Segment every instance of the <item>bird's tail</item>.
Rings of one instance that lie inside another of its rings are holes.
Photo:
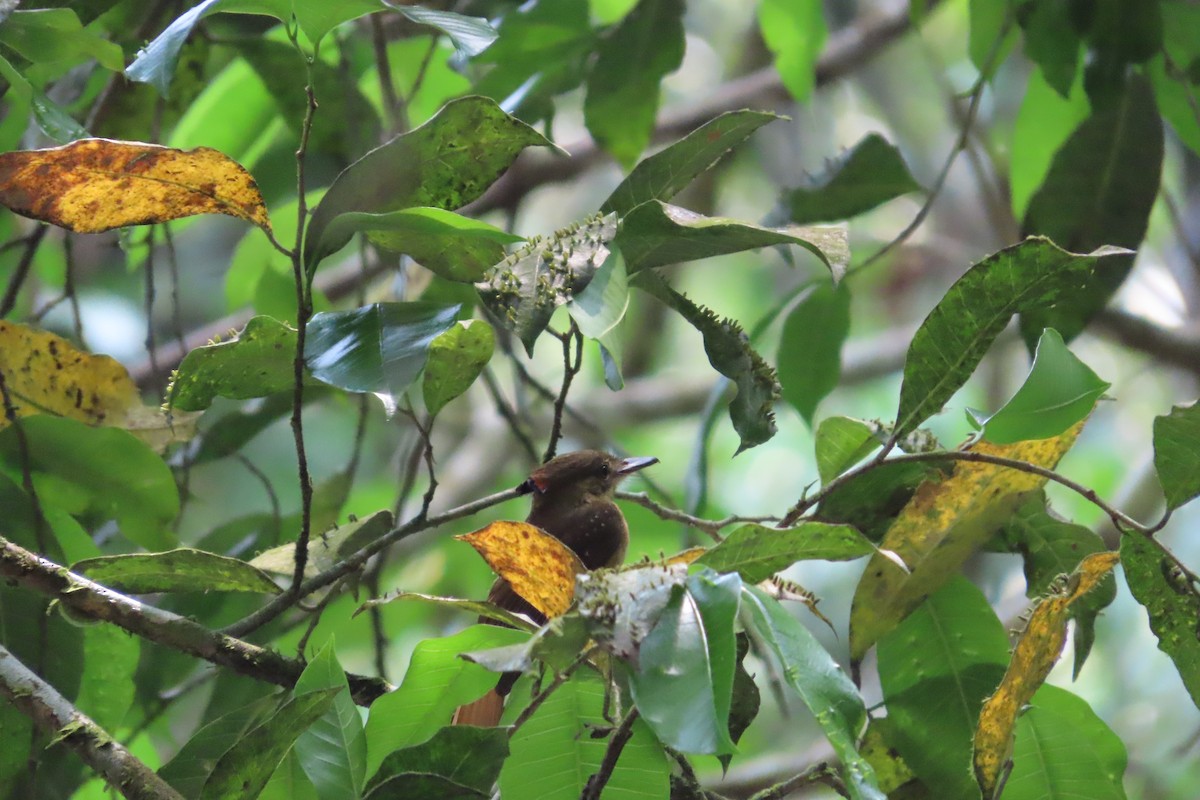
[[[458,707],[453,715],[451,725],[471,725],[485,727],[492,727],[498,725],[504,708],[504,698],[494,689],[476,701]]]

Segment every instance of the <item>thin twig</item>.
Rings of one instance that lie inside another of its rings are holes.
[[[272,541],[272,545],[278,545],[282,531],[282,517],[281,504],[269,477],[248,458],[242,453],[238,452],[233,455],[262,485],[270,503],[274,530],[274,535]],[[184,468],[190,468],[189,464]]]
[[[15,434],[22,475],[22,488],[29,497],[34,519],[36,544],[40,552],[45,553],[48,549],[46,521],[37,490],[32,478],[32,462],[28,440],[23,426],[19,420],[15,404],[9,391],[4,371],[0,369],[0,399],[2,403],[4,415]]]
[[[678,522],[701,531],[718,543],[723,540],[718,531],[728,526],[737,523],[758,524],[779,522],[778,516],[741,516],[733,515],[717,520],[707,520],[676,509],[666,507],[651,499],[647,494],[623,491],[619,491],[615,494],[619,499],[628,500],[648,509],[663,520]]]
[[[548,445],[542,460],[544,464],[554,458],[559,440],[562,434],[562,421],[567,395],[574,379],[582,367],[583,336],[573,318],[569,330],[561,335],[564,371],[562,384],[554,404],[553,421]],[[574,356],[572,359],[572,344],[574,344]]]
[[[834,768],[828,762],[821,762],[790,778],[753,795],[749,800],[781,800],[797,790],[805,786],[818,783],[824,784],[843,797],[849,798],[850,794]]]
[[[156,292],[154,271],[155,265],[154,253],[155,249],[155,232],[157,226],[151,225],[147,231],[144,242],[147,248],[144,266],[144,294],[143,301],[146,320],[146,330],[144,343],[151,366],[154,371],[158,372],[158,358],[153,316],[153,308],[156,297]]]
[[[531,462],[537,462],[539,456],[537,448],[515,411],[503,395],[492,370],[488,367],[482,373],[485,385],[498,412],[508,425],[512,434],[528,455]]]
[[[580,800],[599,800],[601,794],[611,777],[621,753],[632,735],[633,727],[639,715],[637,709],[633,708],[626,715],[620,726],[613,732],[598,771],[591,776],[580,796]]]
[[[390,62],[387,50],[387,41],[381,18],[386,12],[381,12],[370,15],[370,21],[375,62],[388,131],[395,131],[397,127],[398,115],[401,105],[401,101],[397,94],[392,78]]]
[[[4,295],[0,302],[0,318],[7,317],[15,306],[17,297],[30,271],[33,259],[39,246],[49,230],[49,225],[41,224],[25,238],[23,251],[7,287]]]
[[[598,647],[594,646],[585,650],[577,656],[575,660],[553,678],[549,684],[537,693],[509,727],[508,734],[510,738],[531,718],[545,701],[559,688],[594,654]]]

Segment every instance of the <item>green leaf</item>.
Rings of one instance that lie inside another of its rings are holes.
[[[1027,56],[1038,65],[1040,74],[1047,84],[1064,98],[1068,97],[1078,72],[1080,49],[1080,37],[1072,19],[1070,5],[1052,0],[1041,0],[1028,4],[1015,15],[1023,31],[1024,49]]]
[[[490,618],[506,624],[508,626],[522,630],[535,630],[536,626],[510,612],[491,603],[452,597],[444,597],[399,590],[363,603],[354,613],[354,617],[366,610],[401,600],[414,600]]]
[[[310,64],[314,95],[321,109],[312,118],[308,144],[312,151],[336,155],[341,164],[346,164],[380,142],[381,125],[378,113],[352,79],[338,68],[318,58]],[[247,38],[236,41],[237,52],[249,63],[268,90],[278,109],[279,116],[298,138],[301,132],[308,102],[304,81],[296,78],[305,71],[305,57],[289,43],[263,38]]]
[[[1066,800],[1085,797],[1091,800],[1125,800],[1123,779],[1127,763],[1126,749],[1120,738],[1101,720],[1083,699],[1059,687],[1046,684],[1038,690],[1028,708],[1017,721],[1012,770],[1005,785],[1002,800]]]
[[[550,695],[525,724],[511,736],[510,754],[501,771],[499,782],[501,797],[534,798],[541,800],[577,800],[589,777],[598,770],[607,748],[607,741],[593,736],[594,729],[611,725],[603,717],[605,683],[597,675],[580,672]],[[668,795],[670,767],[662,747],[644,721],[640,719],[634,723],[632,735],[622,752],[603,795],[604,800],[660,800]],[[518,704],[511,703],[503,721],[511,723],[519,709]],[[522,692],[523,684],[518,684],[512,696],[528,695],[528,689]]]
[[[242,735],[232,747],[220,757],[204,785],[199,800],[223,800],[230,797],[255,797],[267,783],[276,768],[300,735],[329,709],[339,688],[328,688],[288,700],[271,716]]]
[[[167,394],[168,406],[185,411],[198,411],[208,408],[217,396],[238,399],[262,397],[292,388],[294,376],[292,360],[296,350],[296,331],[288,325],[270,317],[256,316],[248,321],[244,329],[233,339],[193,349],[184,358],[174,376]]]
[[[616,214],[596,215],[558,231],[546,238],[536,237],[501,262],[476,285],[486,305],[507,328],[513,330],[531,355],[537,338],[548,324],[555,310],[585,291],[611,252],[608,246],[617,230]]]
[[[328,384],[353,392],[371,392],[382,400],[389,413],[393,412],[399,396],[411,385],[425,365],[432,342],[455,323],[459,307],[417,301],[405,303],[375,303],[349,311],[320,313],[313,316],[308,326],[304,361],[314,377]]]
[[[818,506],[815,518],[830,523],[842,523],[852,525],[873,542],[881,541],[888,527],[911,498],[919,485],[939,471],[937,467],[928,463],[886,463],[859,476],[825,495]]]
[[[1122,534],[1120,553],[1126,580],[1132,595],[1148,611],[1150,628],[1159,639],[1159,649],[1171,657],[1189,694],[1196,705],[1200,707],[1200,641],[1196,634],[1196,622],[1200,617],[1200,588],[1172,561],[1140,533]]]
[[[1159,188],[1163,161],[1164,133],[1151,88],[1145,80],[1137,76],[1129,81],[1124,93],[1117,104],[1097,111],[1081,124],[1058,151],[1042,185],[1031,200],[1022,226],[1024,233],[1044,235],[1068,250],[1085,253],[1106,244],[1136,250],[1143,240]],[[1131,269],[1135,256],[1127,254],[1097,262],[1095,274],[1066,303],[1021,310],[1021,332],[1031,345],[1044,328],[1055,328],[1069,342],[1107,303]]]
[[[998,3],[991,0],[969,0],[969,37],[968,50],[971,61],[982,74],[983,78],[990,79],[999,65],[1005,58],[1015,42],[1015,31],[1010,24],[1010,7],[1008,3]]]
[[[809,251],[827,265],[836,282],[843,275],[849,261],[849,247],[845,226],[767,228],[726,218],[709,217],[655,200],[641,204],[623,219],[616,240],[625,258],[630,274],[652,267],[696,260],[775,245],[797,245]]]
[[[866,711],[862,699],[854,685],[829,654],[803,625],[777,602],[756,586],[743,588],[742,603],[745,623],[752,627],[775,655],[782,667],[784,680],[801,698],[812,712],[842,764],[843,778],[852,798],[856,800],[883,800],[884,796],[877,787],[873,769],[855,749],[855,743],[866,722]]]
[[[159,776],[187,798],[199,797],[212,771],[221,758],[235,748],[246,733],[271,714],[277,702],[278,697],[268,696],[242,706],[202,726],[158,772]]]
[[[310,577],[330,568],[336,563],[347,558],[385,534],[393,527],[393,514],[387,510],[381,510],[367,517],[333,527],[312,538],[309,544],[305,575]],[[349,490],[341,473],[318,487],[314,491],[313,514],[313,527],[320,529],[327,514],[335,517]],[[295,543],[288,543],[261,552],[248,563],[253,568],[267,572],[292,577],[295,567]],[[288,521],[284,520],[282,528],[287,529]]]
[[[832,525],[816,522],[806,522],[795,527],[782,529],[753,524],[743,525],[732,532],[721,542],[704,553],[695,563],[710,567],[718,572],[737,572],[748,584],[757,584],[797,562],[805,560],[826,560],[833,561],[850,560],[873,554],[877,548],[856,530],[848,525]]]
[[[315,692],[336,691],[332,706],[296,739],[293,751],[298,757],[301,767],[313,785],[320,800],[334,800],[349,796],[360,797],[364,786],[367,748],[362,719],[351,697],[345,673],[338,662],[331,642],[326,644],[308,664],[296,683],[294,694],[299,697]]]
[[[1022,385],[1008,402],[985,422],[983,430],[985,439],[1001,445],[1025,440],[1049,438],[1060,434],[1090,414],[1098,399],[1111,384],[1101,379],[1067,348],[1058,332],[1053,329],[1046,329],[1039,340],[1031,369]]]
[[[776,362],[783,398],[793,405],[811,427],[814,413],[820,401],[837,386],[841,367],[840,351],[850,329],[850,294],[843,284],[838,286],[818,285],[801,300],[785,319]]]
[[[467,320],[452,326],[432,341],[423,380],[423,393],[426,410],[431,416],[435,415],[449,402],[464,393],[474,382],[492,357],[495,341],[495,335],[490,325],[480,320]]]
[[[907,354],[894,435],[898,438],[916,429],[923,421],[940,410],[944,403],[966,382],[998,334],[1006,327],[1014,313],[1021,313],[1024,319],[1035,319],[1040,309],[1071,304],[1105,262],[1124,257],[1122,251],[1104,248],[1087,255],[1070,254],[1045,238],[1032,238],[1002,250],[973,265],[948,291],[922,323],[914,336]]]
[[[374,775],[385,758],[395,750],[423,742],[448,723],[457,707],[477,699],[495,686],[496,676],[482,667],[459,658],[460,653],[519,643],[529,637],[525,632],[489,625],[475,625],[449,637],[423,640],[416,645],[403,681],[396,690],[378,699],[372,704],[366,727],[368,749],[367,776]]]
[[[170,524],[179,512],[179,494],[171,471],[156,453],[126,430],[107,427],[96,428],[71,419],[44,415],[23,417],[19,427],[11,425],[0,432],[0,470],[21,486],[23,478],[23,452],[28,451],[28,464],[40,503],[48,507],[58,507],[73,515],[90,514],[102,519],[115,519],[122,532],[130,541],[152,550],[166,549],[176,543]]]
[[[37,89],[4,58],[0,56],[0,76],[8,82],[11,93],[18,102],[9,101],[9,113],[14,115],[15,120],[28,118],[28,113],[21,113],[22,106],[32,112],[34,120],[42,132],[53,141],[59,144],[65,144],[80,138],[86,138],[91,135],[62,108]]]
[[[316,44],[331,30],[341,24],[378,11],[389,9],[391,5],[377,0],[342,0],[332,3],[325,0],[291,0],[290,4],[301,29],[311,42]],[[280,18],[287,20],[288,0],[266,0],[273,5],[278,4],[283,5],[284,15]]]
[[[339,248],[347,244],[354,233],[363,232],[372,243],[385,250],[406,254],[431,271],[449,280],[468,282],[477,281],[505,255],[505,245],[523,241],[522,237],[510,234],[489,224],[437,208],[408,208],[397,211],[379,214],[356,212],[341,214],[330,222],[317,245],[315,260],[319,261],[331,253],[326,243],[336,243]]]
[[[253,592],[275,594],[281,590],[264,572],[241,560],[190,548],[181,548],[163,552],[128,554],[90,558],[75,563],[71,569],[117,591],[138,594],[169,592],[200,592],[211,591]]]
[[[1049,590],[1054,579],[1060,575],[1071,575],[1085,556],[1108,549],[1102,538],[1087,527],[1064,521],[1054,516],[1048,508],[1044,492],[1039,492],[1026,501],[1016,512],[1001,534],[1008,549],[1022,554],[1027,587],[1026,595],[1031,598],[1044,596]],[[1108,573],[1096,587],[1071,605],[1070,612],[1075,622],[1073,639],[1075,652],[1074,677],[1078,675],[1091,649],[1095,636],[1094,626],[1097,615],[1116,598],[1116,585],[1114,576]]]
[[[14,11],[0,27],[0,42],[34,63],[63,62],[67,64],[76,64],[90,56],[107,69],[117,72],[124,70],[124,56],[120,46],[101,37],[95,32],[84,28],[74,10],[67,8],[43,8]]]
[[[397,790],[404,781],[396,778],[414,777],[421,774],[439,776],[459,785],[476,791],[483,797],[489,796],[492,786],[498,778],[503,763],[509,752],[509,731],[504,727],[482,728],[470,726],[443,727],[430,739],[424,743],[394,751],[386,757],[371,782],[372,788],[386,786],[385,796],[403,797]]]
[[[818,471],[822,484],[826,484],[859,461],[879,446],[878,428],[861,420],[848,417],[836,416],[824,418],[817,427],[814,437],[814,450]]]
[[[758,23],[763,40],[774,56],[774,63],[784,85],[796,100],[802,102],[808,99],[815,85],[815,65],[824,45],[828,32],[823,15],[823,3],[819,0],[762,0],[758,7]]]
[[[628,279],[624,260],[619,250],[613,250],[596,272],[586,288],[574,296],[567,305],[568,311],[585,336],[599,341],[610,335],[624,317],[629,303]]]
[[[642,204],[653,200],[668,201],[690,184],[696,177],[712,168],[734,148],[764,124],[783,118],[777,115],[760,111],[742,110],[724,113],[698,128],[688,135],[638,163],[601,206],[602,213],[615,212],[623,216]]]
[[[1154,464],[1170,510],[1176,509],[1200,495],[1200,402],[1184,407],[1173,407],[1169,415],[1156,417],[1153,426]]]
[[[721,320],[712,310],[698,305],[674,290],[654,272],[646,271],[637,276],[635,284],[678,312],[702,334],[706,353],[712,366],[734,384],[737,391],[729,406],[730,418],[740,438],[738,453],[769,440],[776,433],[773,406],[779,395],[779,387],[773,370],[751,346],[747,336],[735,320],[728,318]]]
[[[736,655],[733,625],[737,610],[741,581],[737,575],[718,576],[709,572],[690,576],[684,587],[676,587],[655,626],[640,644],[636,667],[629,678],[633,698],[643,718],[660,740],[669,746],[690,753],[727,754],[737,749],[729,737],[728,720]]]
[[[1056,153],[1082,121],[1089,117],[1090,108],[1080,74],[1066,96],[1060,96],[1047,82],[1039,71],[1034,70],[1030,74],[1023,99],[1014,124],[1010,154],[1009,179],[1011,184],[1012,206],[1015,217],[1019,219],[1026,214],[1030,200],[1045,179]]]
[[[451,211],[477,199],[508,167],[526,146],[552,146],[548,139],[524,123],[505,113],[489,98],[465,97],[446,104],[432,119],[416,129],[396,137],[347,167],[336,179],[314,211],[305,236],[305,262],[310,274],[322,256],[340,249],[346,241],[326,236],[324,231],[336,217],[349,212],[381,213],[414,207],[432,207]]]
[[[498,37],[496,30],[483,18],[469,16],[453,12],[429,9],[411,5],[395,5],[395,10],[412,21],[435,29],[445,34],[452,42],[458,55],[465,59],[477,56],[486,50]]]
[[[845,154],[830,164],[825,171],[800,187],[786,191],[780,200],[788,220],[798,224],[844,220],[870,210],[892,199],[922,189],[911,174],[898,149],[879,134],[870,133]]]
[[[745,631],[737,633],[736,669],[733,681],[731,708],[729,718],[729,732],[731,740],[736,744],[740,741],[742,735],[758,715],[761,703],[761,696],[754,679],[746,669],[745,658],[749,651],[750,639]],[[718,757],[726,770],[733,756],[723,755]]]
[[[1008,660],[1008,638],[1003,626],[979,589],[964,578],[958,576],[934,594],[878,643],[879,674],[890,723],[888,741],[927,785],[935,786],[949,798],[978,798],[980,793],[971,774],[972,742],[983,702],[998,686]]]
[[[271,778],[258,796],[258,800],[320,800],[316,789],[304,771],[299,757],[294,748],[288,752],[283,760],[272,774]]]
[[[584,102],[584,120],[589,132],[600,146],[611,153],[626,168],[631,167],[648,144],[654,127],[662,78],[678,69],[682,62],[685,48],[683,17],[685,6],[684,0],[640,0],[637,5],[599,44],[595,61],[587,78],[587,90]]]

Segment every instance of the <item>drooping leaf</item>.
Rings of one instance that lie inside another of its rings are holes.
[[[473,546],[494,571],[509,582],[515,592],[549,618],[561,615],[570,607],[574,597],[575,576],[585,570],[577,555],[557,538],[528,523],[509,521],[496,521],[472,533],[454,537]]]
[[[174,75],[180,52],[195,25],[206,15],[215,11],[225,0],[203,0],[172,21],[153,41],[137,53],[136,57],[126,70],[126,74],[131,81],[149,83],[155,86],[164,97],[168,96],[170,84]]]
[[[89,133],[65,110],[32,85],[7,59],[0,57],[0,75],[10,86],[6,97],[9,117],[4,121],[10,125],[19,124],[19,130],[14,131],[10,146],[15,146],[31,116],[42,132],[52,141],[62,144],[89,137]]]
[[[731,708],[729,718],[729,735],[735,745],[739,742],[743,733],[747,730],[759,713],[761,701],[760,693],[752,675],[747,671],[745,658],[749,651],[749,637],[745,631],[737,633],[737,644],[736,667],[733,683]],[[723,767],[727,769],[732,756],[723,754],[720,758]]]
[[[920,191],[920,186],[913,177],[898,149],[877,133],[869,133],[848,151],[803,185],[785,192],[781,200],[788,219],[797,224],[840,221],[863,213],[904,194]]]
[[[1156,417],[1153,426],[1154,463],[1169,509],[1176,509],[1200,495],[1200,402],[1184,407],[1173,407],[1168,415]]]
[[[897,627],[880,640],[877,648],[880,680],[888,713],[888,742],[899,751],[907,765],[929,786],[936,786],[949,797],[964,798],[979,797],[979,791],[971,777],[972,740],[984,699],[992,694],[1001,679],[1008,656],[1008,635],[980,590],[960,575],[942,587]]]
[[[346,244],[354,233],[364,232],[370,242],[385,250],[409,255],[424,267],[449,280],[473,282],[478,280],[505,255],[505,245],[523,241],[522,237],[510,234],[489,224],[437,208],[407,208],[396,211],[378,214],[361,212],[351,212],[339,215],[330,222],[317,245],[317,260],[326,256],[326,242]]]
[[[1064,98],[1068,96],[1077,74],[1080,57],[1080,37],[1071,17],[1069,4],[1043,0],[1039,0],[1023,7],[1015,16],[1023,31],[1024,52],[1040,69],[1040,73],[1046,83]]]
[[[838,385],[841,368],[841,347],[850,331],[850,294],[843,283],[839,286],[818,285],[799,302],[785,319],[776,362],[783,398],[793,405],[810,426],[818,403]]]
[[[577,800],[590,777],[598,770],[608,747],[606,739],[593,736],[595,732],[609,726],[603,715],[605,684],[598,676],[580,671],[550,696],[510,739],[510,753],[500,773],[499,784],[501,796],[537,798],[541,800]],[[634,722],[631,738],[623,749],[603,794],[604,800],[652,800],[668,796],[670,767],[662,746],[642,719]],[[510,703],[503,721],[511,723],[520,709],[520,704]],[[512,696],[528,695],[519,683]]]
[[[355,553],[389,531],[393,525],[393,516],[390,511],[380,510],[369,516],[337,526],[313,536],[309,543],[305,572],[306,578],[318,574]],[[289,543],[263,551],[248,562],[251,567],[264,572],[292,577],[295,570],[295,543]],[[314,494],[314,520],[321,516],[320,486]],[[341,502],[332,503],[340,508]]]
[[[381,399],[389,413],[393,412],[400,396],[415,380],[425,365],[432,342],[455,323],[459,307],[416,301],[412,302],[374,303],[349,311],[317,313],[309,322],[305,347],[305,362],[313,377],[347,391],[372,393]]]
[[[643,718],[661,741],[684,752],[726,754],[736,749],[729,737],[728,718],[736,654],[733,626],[737,611],[742,583],[736,575],[716,576],[712,571],[691,576],[683,587],[675,587],[655,626],[641,643],[637,667],[630,674],[632,696]]]
[[[747,583],[756,584],[801,560],[850,560],[876,553],[876,547],[852,527],[845,525],[832,525],[816,522],[805,522],[795,527],[782,529],[755,524],[743,525],[733,531],[721,542],[704,553],[696,563],[708,566],[719,572],[737,572]]]
[[[721,320],[712,310],[699,306],[673,289],[655,273],[646,270],[636,278],[635,285],[645,290],[678,312],[703,335],[706,354],[714,368],[734,383],[737,391],[729,406],[731,421],[740,438],[739,452],[769,440],[776,431],[773,406],[779,395],[779,387],[774,371],[751,346],[746,335],[737,322],[731,319]]]
[[[878,429],[865,421],[847,417],[836,416],[823,419],[816,429],[814,439],[814,450],[818,471],[822,484],[827,483],[863,458],[879,446]]]
[[[815,66],[828,34],[823,14],[823,4],[818,0],[763,0],[758,7],[758,21],[763,40],[774,56],[775,65],[784,85],[796,100],[802,102],[808,99],[815,85]]]
[[[432,341],[423,379],[423,395],[427,412],[432,416],[437,414],[447,403],[464,393],[474,382],[492,357],[495,341],[495,335],[490,325],[480,320],[468,320],[454,325]]]
[[[1150,86],[1143,78],[1131,78],[1118,105],[1098,110],[1080,125],[1058,151],[1042,185],[1031,200],[1022,227],[1025,233],[1046,236],[1071,252],[1087,252],[1107,244],[1136,250],[1141,245],[1159,189],[1163,155],[1163,129]],[[1097,261],[1095,273],[1071,297],[1071,302],[1020,309],[1022,334],[1031,346],[1045,328],[1054,328],[1069,342],[1106,304],[1125,279],[1134,261],[1132,253]]]
[[[599,209],[604,213],[613,212],[623,216],[644,203],[655,200],[665,202],[669,201],[697,177],[713,167],[728,153],[760,127],[782,117],[766,112],[743,110],[723,113],[671,145],[639,162]]]
[[[1126,800],[1123,779],[1128,759],[1124,743],[1096,714],[1083,699],[1057,686],[1042,685],[1017,721],[1012,770],[1005,784],[1004,800],[1040,800],[1044,798],[1086,797],[1090,800]]]
[[[310,41],[316,44],[329,32],[339,25],[377,11],[387,10],[391,4],[375,0],[341,0],[335,3],[329,3],[324,0],[277,0],[250,0],[251,3],[263,3],[276,8],[282,6],[280,18],[286,20],[289,13],[294,13],[299,26]],[[230,0],[241,3],[247,0]]]
[[[286,702],[268,718],[242,735],[234,745],[218,759],[199,796],[201,800],[220,800],[234,796],[256,796],[266,784],[274,770],[301,734],[330,708],[338,688],[329,688],[296,697]]]
[[[1060,95],[1047,82],[1040,71],[1034,70],[1031,74],[1013,126],[1013,137],[1010,149],[1009,181],[1011,185],[1012,206],[1015,217],[1019,219],[1025,216],[1030,200],[1042,184],[1059,149],[1081,122],[1089,117],[1090,107],[1082,83],[1082,74],[1078,75],[1068,94]]]
[[[1075,572],[1049,595],[1037,603],[1026,627],[1014,648],[1011,660],[999,687],[984,703],[974,739],[974,766],[976,779],[985,797],[991,797],[1012,744],[1012,737],[1020,709],[1030,700],[1041,685],[1059,656],[1064,645],[1070,606],[1098,584],[1118,562],[1118,554],[1110,552],[1091,554],[1083,559]]]
[[[427,123],[382,145],[346,168],[336,179],[314,211],[305,236],[305,262],[310,273],[323,256],[341,249],[346,240],[327,237],[324,230],[340,215],[352,212],[382,213],[411,207],[430,207],[448,210],[456,209],[479,197],[527,146],[553,146],[543,135],[501,110],[493,101],[480,97],[465,97],[448,103]]]
[[[1111,384],[1101,379],[1068,349],[1056,330],[1046,329],[1038,342],[1033,364],[1024,382],[1010,400],[984,423],[983,434],[987,440],[997,444],[1009,444],[1024,440],[1049,438],[1058,435],[1089,415],[1098,399]]]
[[[158,772],[159,776],[187,798],[198,798],[209,776],[220,759],[237,745],[244,735],[269,716],[277,705],[278,697],[267,696],[241,706],[230,712],[203,725]]]
[[[1040,492],[1033,495],[1018,509],[1001,533],[1008,549],[1023,555],[1026,582],[1026,595],[1032,598],[1045,594],[1058,575],[1071,575],[1084,557],[1108,549],[1101,537],[1088,528],[1059,519],[1049,511],[1044,493]],[[1095,617],[1116,598],[1116,581],[1111,574],[1104,577],[1096,588],[1071,606],[1071,616],[1075,622],[1073,638],[1075,655],[1074,674],[1076,678],[1091,649],[1095,636]]]
[[[745,623],[753,628],[774,654],[782,667],[784,680],[796,691],[813,714],[842,764],[842,775],[851,797],[857,800],[883,800],[871,767],[856,749],[855,743],[866,722],[865,705],[853,683],[807,629],[778,603],[756,587],[745,587],[742,596]]]
[[[628,280],[625,262],[619,250],[613,250],[594,275],[587,287],[573,297],[567,305],[568,311],[584,335],[603,343],[624,317],[629,303]]]
[[[555,310],[585,291],[610,254],[609,244],[618,230],[616,214],[597,215],[558,231],[544,239],[536,237],[496,265],[477,286],[485,303],[504,325],[515,332],[531,356],[536,339],[548,324]]]
[[[459,658],[460,653],[520,643],[529,637],[525,632],[489,625],[475,625],[450,637],[425,639],[416,645],[403,681],[396,690],[381,697],[372,704],[366,727],[368,750],[367,777],[373,776],[385,758],[395,750],[424,742],[438,730],[448,724],[456,707],[474,700],[496,686],[496,676],[482,667]]]
[[[424,8],[416,5],[395,5],[394,9],[412,21],[435,29],[445,34],[451,41],[460,57],[465,59],[481,55],[496,39],[498,34],[486,19],[464,15],[455,12]]]
[[[897,438],[911,431],[936,412],[966,382],[994,340],[1016,313],[1028,314],[1055,304],[1068,305],[1091,279],[1099,264],[1120,256],[1121,250],[1101,249],[1085,256],[1066,252],[1045,238],[1032,238],[998,252],[975,264],[948,290],[914,335],[906,359],[894,434]]]
[[[980,462],[957,462],[949,479],[923,483],[886,532],[880,547],[897,554],[910,569],[906,573],[882,553],[872,556],[855,592],[850,621],[850,653],[855,662],[861,661],[868,649],[953,576],[967,558],[1005,522],[1027,494],[1045,485],[1046,477]],[[1073,444],[1082,425],[1078,425],[1056,438],[1000,446],[978,441],[970,451],[1024,461],[1050,470]]]
[[[41,413],[73,419],[91,425],[123,428],[157,451],[165,450],[168,444],[189,440],[195,432],[196,414],[165,414],[160,408],[143,405],[136,385],[123,365],[108,356],[90,354],[78,349],[69,341],[52,333],[0,320],[0,372],[4,377],[8,399],[18,416]],[[7,416],[0,416],[0,430],[9,425]]]
[[[21,215],[48,222],[78,233],[95,233],[126,226],[158,223],[200,214],[224,214],[248,221],[269,232],[270,225],[264,201],[252,176],[236,162],[216,150],[202,147],[187,151],[152,144],[94,139],[84,139],[57,148],[0,153],[0,203]]]
[[[43,415],[35,415],[22,419],[19,432],[14,425],[0,431],[0,470],[19,485],[23,484],[24,452],[28,452],[28,468],[41,503],[76,515],[91,514],[102,520],[115,519],[126,538],[150,550],[167,549],[176,543],[170,524],[179,512],[179,493],[170,470],[160,457],[135,437],[120,429],[91,427],[72,419]]]
[[[595,61],[587,78],[587,89],[584,105],[585,124],[596,142],[627,168],[631,167],[650,141],[658,106],[661,80],[681,66],[685,48],[683,17],[685,6],[683,0],[641,0],[599,44]]]
[[[1127,584],[1133,597],[1146,608],[1151,629],[1157,637],[1159,649],[1171,657],[1183,683],[1194,703],[1200,708],[1200,640],[1196,635],[1196,622],[1200,617],[1200,587],[1161,550],[1139,533],[1127,533],[1122,536],[1120,554]]]
[[[245,327],[235,338],[194,349],[187,354],[176,371],[167,394],[169,407],[189,411],[207,409],[217,396],[239,399],[262,397],[292,388],[294,377],[292,360],[296,350],[296,331],[285,323],[269,317],[257,316],[247,322]]]
[[[75,563],[71,569],[117,591],[138,594],[169,592],[198,592],[211,591],[252,592],[276,594],[281,590],[265,573],[244,561],[191,548],[181,548],[157,553],[137,553],[89,558]]]
[[[994,3],[989,0],[970,0],[968,51],[971,61],[984,77],[990,79],[999,65],[1007,56],[1015,41],[1015,26],[1011,24],[1010,16],[1011,12],[1007,5]]]

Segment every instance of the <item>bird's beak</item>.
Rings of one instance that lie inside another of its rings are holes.
[[[616,473],[623,476],[630,474],[657,463],[660,460],[655,457],[633,457],[624,459]]]

